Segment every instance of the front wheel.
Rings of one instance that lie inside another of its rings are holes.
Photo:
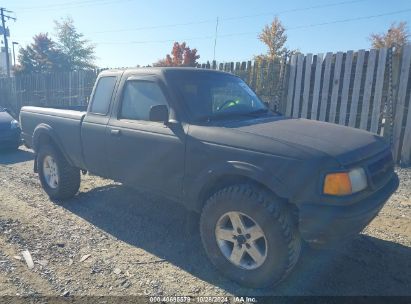
[[[51,145],[45,145],[40,148],[37,157],[38,174],[43,188],[51,199],[67,199],[73,197],[78,192],[80,185],[80,170],[70,165],[62,154]]]
[[[202,240],[207,254],[213,264],[227,277],[246,287],[259,288],[277,284],[292,270],[299,258],[301,247],[301,241],[297,228],[289,211],[284,204],[266,190],[245,184],[227,187],[217,192],[208,199],[201,215],[200,228]]]

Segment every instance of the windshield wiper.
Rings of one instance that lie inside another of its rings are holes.
[[[248,117],[253,116],[251,117],[255,117],[259,115],[268,113],[268,112],[272,113],[269,109],[265,108],[261,109],[259,109],[255,111],[249,112],[236,112],[220,113],[208,116],[201,117],[199,120],[201,121],[205,121],[207,122],[220,120],[228,118],[234,118],[243,116]]]
[[[253,116],[257,116],[261,114],[265,114],[269,112],[269,109],[265,108],[261,108],[263,109],[258,109],[258,110],[246,113],[246,115]]]
[[[247,116],[248,114],[249,113],[240,112],[236,113],[234,112],[231,112],[227,113],[220,113],[207,116],[204,116],[199,119],[201,121],[205,121],[207,122],[220,120],[228,118],[234,118],[240,116]]]
[[[276,110],[273,110],[266,108],[262,109],[261,109],[251,112],[247,113],[254,116],[256,116],[254,115],[264,114],[268,113],[278,115],[280,116],[283,115],[282,113]]]

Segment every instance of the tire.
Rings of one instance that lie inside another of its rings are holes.
[[[203,244],[207,255],[211,261],[222,274],[234,281],[246,287],[259,288],[276,285],[286,277],[292,270],[299,258],[301,249],[301,239],[299,235],[297,226],[290,212],[281,201],[268,191],[246,184],[241,184],[227,187],[213,194],[207,201],[201,215],[200,224],[200,231]],[[236,221],[237,215],[240,215],[243,231],[232,241],[225,241],[220,238],[226,239],[237,233],[232,218]],[[233,255],[234,249],[240,250],[239,255]],[[243,256],[239,259],[231,258],[234,256]],[[224,232],[229,232],[230,234],[220,233],[220,228]],[[256,248],[260,254],[255,254]],[[262,233],[263,237],[257,238]],[[237,244],[242,243],[241,247]]]
[[[44,145],[40,147],[37,157],[37,162],[39,178],[43,188],[50,198],[53,199],[62,200],[71,198],[78,192],[80,185],[80,170],[70,165],[65,158],[56,148],[51,145]],[[52,171],[53,177],[57,175],[57,180],[49,179],[51,167],[57,167]],[[54,161],[55,165],[49,166]]]

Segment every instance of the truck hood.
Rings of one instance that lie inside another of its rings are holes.
[[[324,153],[336,159],[342,165],[348,165],[372,156],[388,149],[388,145],[382,137],[363,130],[352,128],[330,123],[304,119],[296,119],[281,117],[271,117],[267,118],[262,118],[249,121],[242,121],[232,122],[224,126],[235,129],[241,132],[250,134],[286,143],[295,147],[296,149],[303,148],[313,149],[321,153]]]

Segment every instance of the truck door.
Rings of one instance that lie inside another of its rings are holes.
[[[81,134],[84,160],[87,168],[90,172],[100,176],[108,177],[107,155],[106,142],[106,129],[109,119],[111,102],[114,97],[114,92],[118,78],[118,72],[105,72],[104,75],[98,78],[92,96],[91,102],[88,108],[88,112],[83,121],[81,129]]]
[[[113,112],[107,128],[109,173],[111,177],[132,186],[162,193],[177,199],[181,197],[184,168],[185,134],[180,124],[174,123],[167,126],[161,122],[154,122],[149,120],[149,111],[152,106],[165,104],[170,107],[165,93],[156,77],[139,75],[123,79],[119,89],[122,94],[118,94],[117,107]]]

